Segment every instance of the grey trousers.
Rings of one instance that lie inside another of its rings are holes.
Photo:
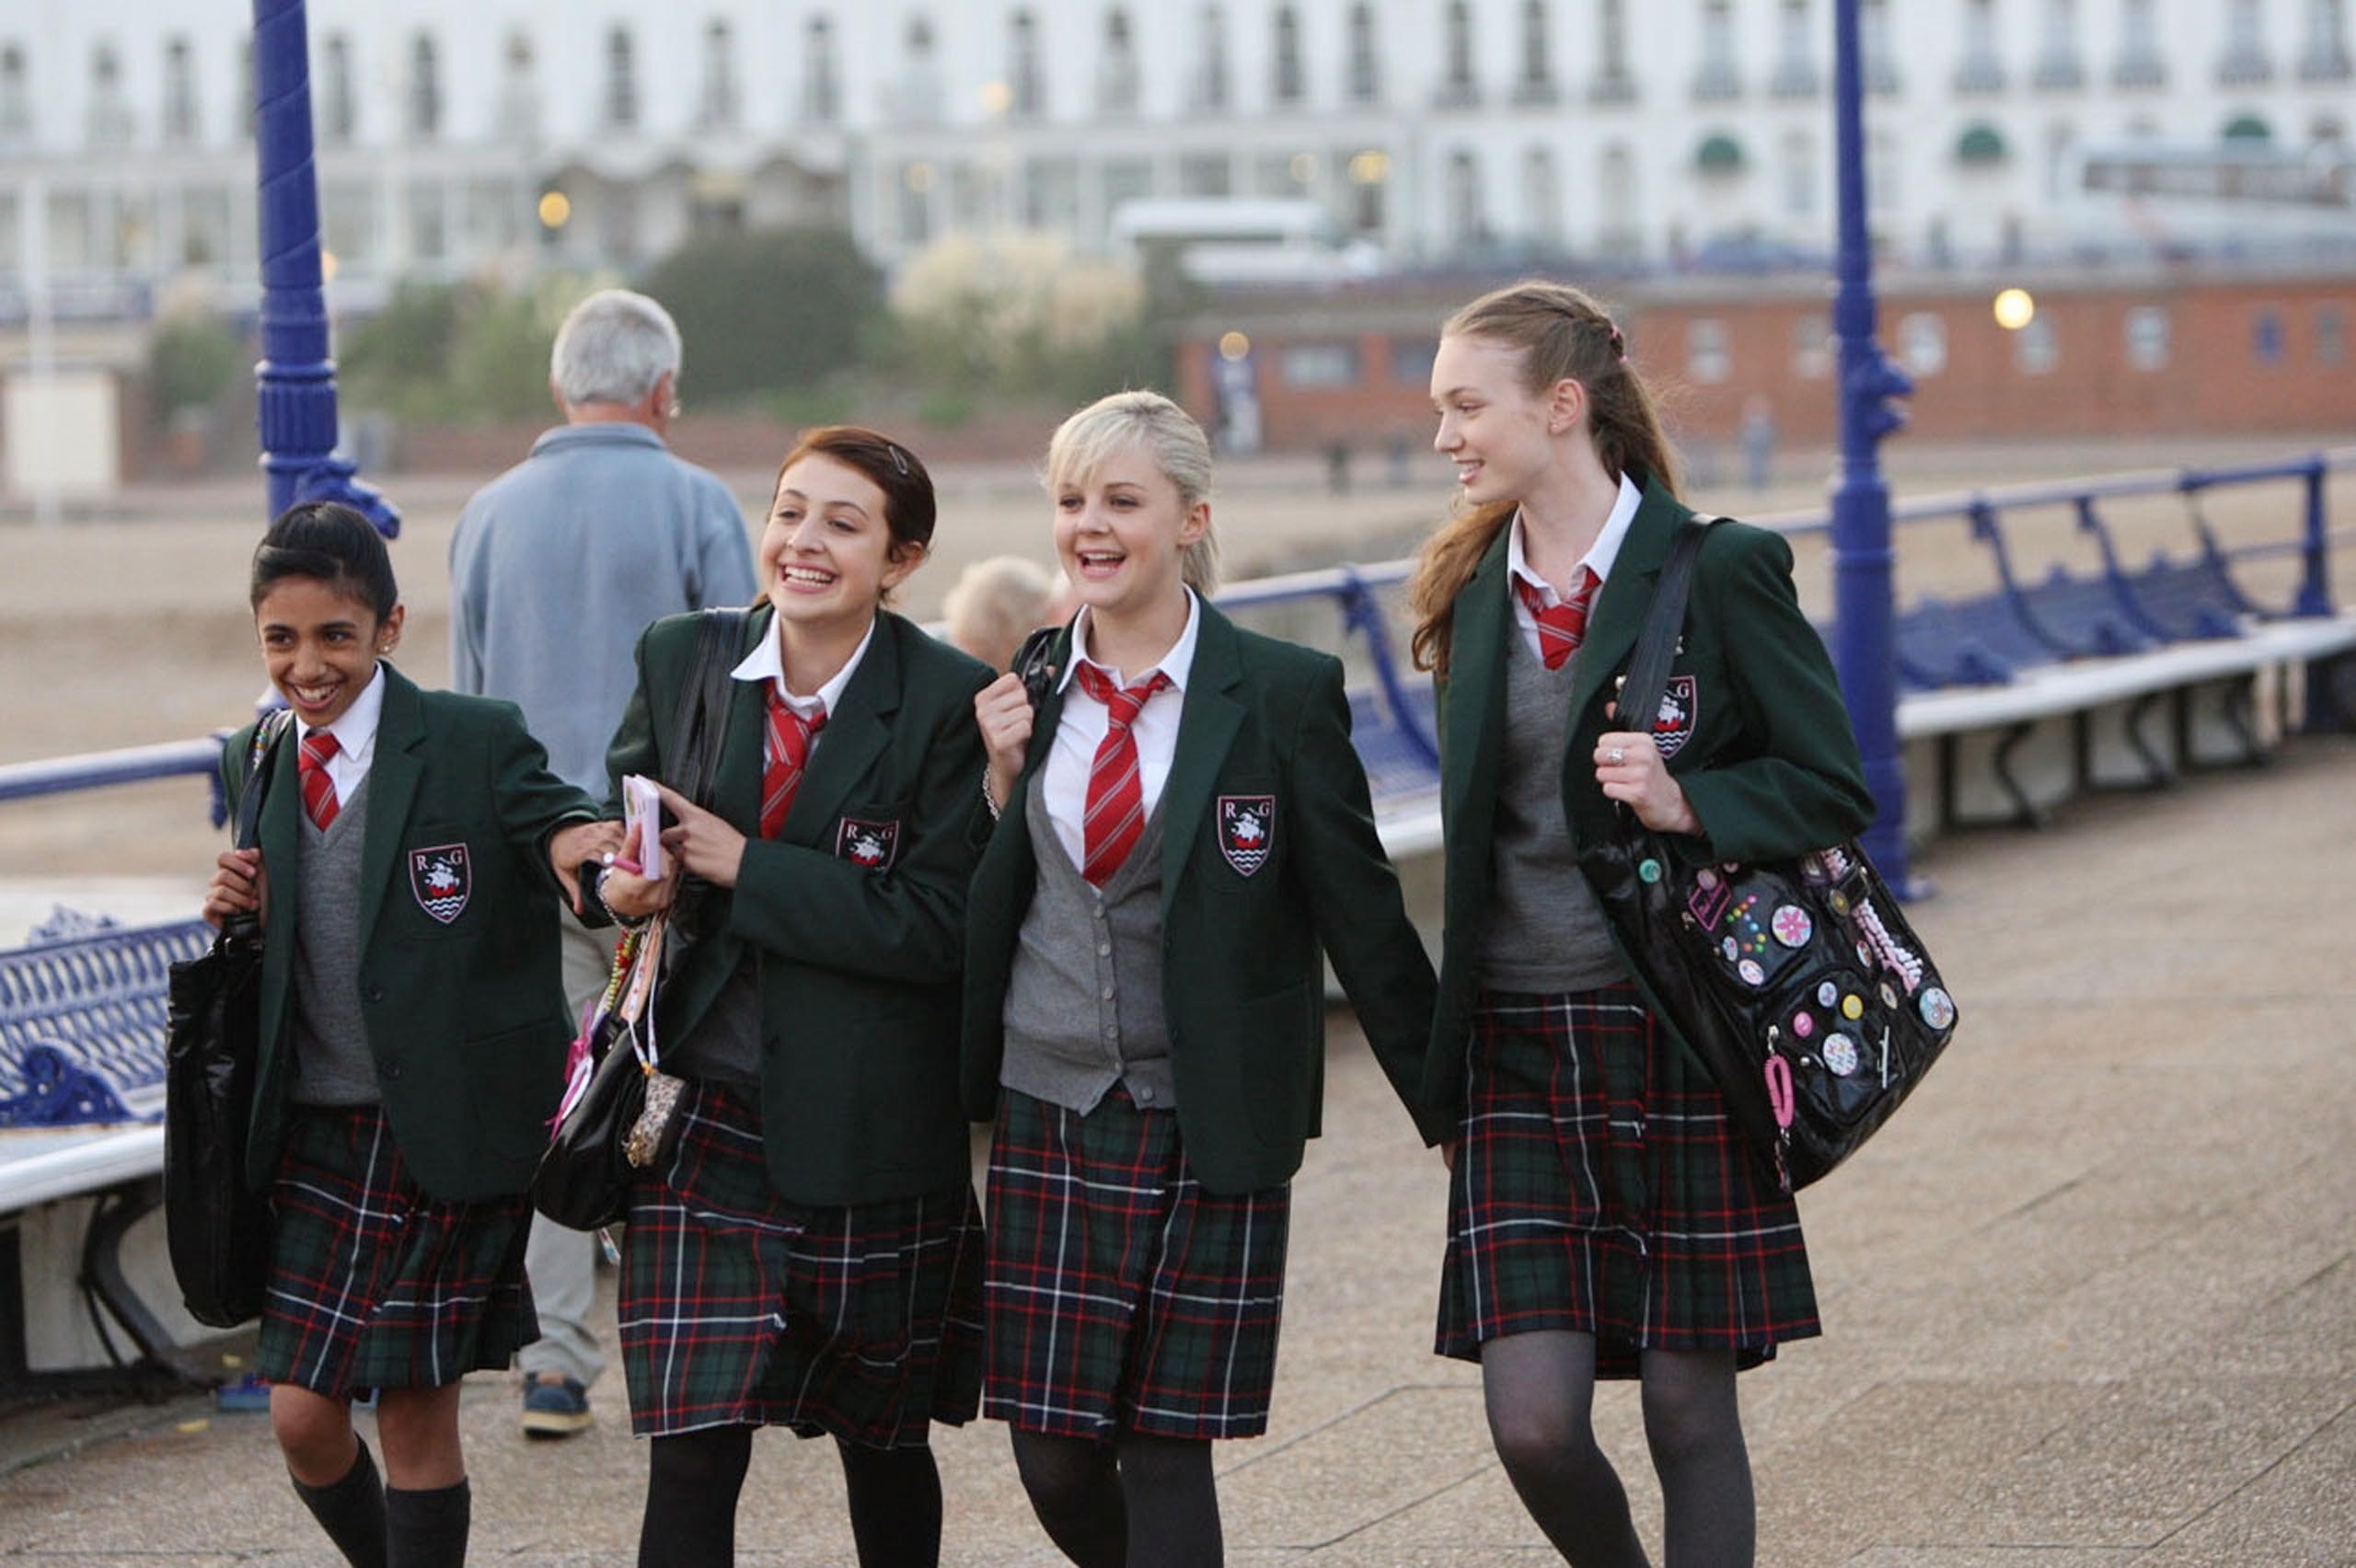
[[[597,1240],[590,1234],[570,1229],[535,1214],[527,1244],[526,1269],[542,1336],[518,1353],[518,1365],[526,1375],[544,1372],[594,1385],[606,1365],[596,1332],[588,1321],[594,1304]],[[568,1009],[575,1023],[602,990],[609,973],[616,931],[583,929],[567,906],[561,916],[562,974]]]

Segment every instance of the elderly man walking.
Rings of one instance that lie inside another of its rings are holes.
[[[460,516],[451,543],[453,684],[457,690],[515,701],[560,777],[606,799],[606,748],[633,686],[635,640],[653,618],[714,605],[745,605],[756,594],[746,525],[731,494],[713,475],[672,455],[664,440],[676,412],[682,345],[675,322],[655,300],[629,291],[606,290],[584,299],[562,322],[551,357],[550,389],[566,422],[538,437],[526,459],[476,493]],[[543,1337],[522,1352],[524,1432],[537,1438],[568,1436],[592,1424],[587,1389],[602,1370],[604,1356],[587,1320],[594,1297],[595,1238],[535,1218],[526,1262]],[[564,922],[564,986],[576,1019],[603,987],[609,954],[607,940],[568,918]]]

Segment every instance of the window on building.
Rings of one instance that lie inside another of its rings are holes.
[[[1009,18],[1008,78],[1012,113],[1025,118],[1041,116],[1045,110],[1045,89],[1039,49],[1037,25],[1034,17],[1027,10],[1017,10]]]
[[[1732,0],[1702,0],[1698,68],[1693,87],[1693,97],[1703,100],[1722,100],[1740,96],[1740,82],[1737,62]]]
[[[1686,329],[1686,375],[1696,383],[1715,383],[1726,381],[1731,373],[1730,340],[1727,323],[1721,318],[1697,317],[1688,321]]]
[[[183,190],[180,204],[180,253],[177,259],[180,265],[198,268],[224,266],[229,256],[230,206],[227,191],[219,186],[197,186]],[[341,259],[355,259],[355,255],[335,238],[331,230],[323,230],[323,238]]]
[[[1818,167],[1813,137],[1806,131],[1787,131],[1780,140],[1778,156],[1782,204],[1784,215],[1797,225],[1805,225],[1816,216],[1818,199]]]
[[[2042,36],[2032,82],[2037,87],[2048,90],[2073,89],[2084,85],[2084,72],[2078,48],[2078,15],[2076,0],[2043,0]]]
[[[2164,86],[2166,78],[2165,64],[2158,46],[2155,0],[2121,0],[2119,55],[2111,75],[2114,86],[2145,88]]]
[[[507,34],[503,52],[503,73],[497,112],[499,132],[509,140],[530,141],[539,133],[540,104],[535,78],[535,51],[531,36],[519,29]]]
[[[2336,367],[2348,364],[2350,340],[2349,317],[2345,307],[2327,305],[2316,307],[2314,317],[2316,362],[2320,365]]]
[[[1360,378],[1360,352],[1355,341],[1334,340],[1286,344],[1279,353],[1279,373],[1286,386],[1299,388],[1331,388],[1355,386]]]
[[[1284,5],[1276,10],[1273,22],[1272,99],[1280,107],[1299,104],[1304,93],[1299,20],[1296,8]]]
[[[1887,96],[1898,92],[1899,77],[1892,40],[1888,0],[1863,0],[1859,14],[1860,63],[1864,87],[1869,93]]]
[[[1563,195],[1554,156],[1551,149],[1543,145],[1530,147],[1525,152],[1522,168],[1522,202],[1525,233],[1534,249],[1544,255],[1561,251],[1563,245]]]
[[[1380,101],[1380,82],[1379,48],[1372,6],[1366,4],[1352,5],[1348,15],[1345,92],[1346,100],[1355,105],[1370,105]]]
[[[2130,367],[2141,372],[2154,372],[2166,368],[2170,355],[2171,323],[2168,312],[2165,306],[2142,306],[2128,309],[2123,323],[2125,357]]]
[[[445,191],[440,180],[426,179],[412,181],[407,190],[406,201],[410,255],[422,261],[441,260],[447,252],[447,233]]]
[[[1625,6],[1624,0],[1598,0],[1598,53],[1597,75],[1590,96],[1598,102],[1627,102],[1635,98],[1635,84],[1628,64]]]
[[[440,133],[443,106],[436,43],[431,34],[421,31],[412,36],[407,97],[407,130],[412,137],[430,140]]]
[[[1443,105],[1464,106],[1478,102],[1478,91],[1474,58],[1472,7],[1468,0],[1450,0],[1444,11],[1442,48],[1443,77],[1438,97]]]
[[[1198,57],[1195,68],[1195,102],[1199,109],[1220,110],[1227,107],[1230,96],[1227,59],[1226,23],[1222,6],[1215,4],[1203,6],[1198,25]]]
[[[1828,318],[1819,315],[1807,315],[1795,319],[1791,326],[1791,374],[1796,379],[1820,380],[1830,376],[1832,359],[1831,329]]]
[[[637,126],[639,109],[633,39],[627,28],[617,25],[608,30],[606,42],[606,63],[603,120],[608,129],[628,130]]]
[[[1108,220],[1126,202],[1151,199],[1157,194],[1154,166],[1149,160],[1139,158],[1115,158],[1105,163],[1101,170],[1103,210]]]
[[[28,138],[32,129],[26,52],[20,44],[11,42],[0,47],[0,138]],[[14,250],[6,253],[6,263],[14,265]]]
[[[1187,197],[1225,197],[1233,193],[1233,177],[1232,159],[1225,154],[1186,154],[1180,158],[1178,167],[1179,194]]]
[[[1632,152],[1626,145],[1615,143],[1605,147],[1600,156],[1598,186],[1599,201],[1598,247],[1604,254],[1625,259],[1641,251],[1640,217]]]
[[[1553,102],[1556,93],[1552,58],[1550,6],[1546,0],[1525,0],[1520,10],[1520,64],[1516,91],[1517,101],[1527,103]]]
[[[899,238],[903,245],[912,248],[925,245],[931,239],[931,207],[938,174],[930,163],[911,160],[901,167],[896,183]]]
[[[1489,237],[1481,169],[1477,156],[1470,150],[1458,150],[1449,159],[1447,174],[1447,210],[1451,236],[1458,245],[1476,244]]]
[[[1117,6],[1106,13],[1103,53],[1098,74],[1097,95],[1099,114],[1113,116],[1133,114],[1137,110],[1140,87],[1139,74],[1128,14]]]
[[[2278,307],[2265,306],[2256,311],[2252,317],[2252,357],[2261,366],[2274,366],[2282,363],[2285,354],[2285,336],[2282,314]]]
[[[805,27],[804,81],[804,117],[814,123],[833,123],[841,115],[840,82],[832,19],[820,16],[810,18]]]
[[[926,125],[937,123],[941,116],[941,84],[934,63],[934,38],[932,27],[928,17],[921,15],[909,17],[905,33],[905,60],[894,99],[898,116],[910,124]]]
[[[1821,89],[1817,59],[1817,38],[1810,0],[1782,0],[1778,14],[1778,52],[1771,89],[1776,97],[1787,98],[1812,97]]]
[[[1428,386],[1438,347],[1437,339],[1430,337],[1392,338],[1389,346],[1389,365],[1391,378],[1397,383],[1421,387]]]
[[[1947,362],[1947,334],[1945,317],[1934,312],[1919,311],[1904,315],[1898,323],[1897,340],[1900,363],[1909,375],[1919,379],[1942,374]]]
[[[1079,167],[1076,160],[1068,156],[1045,156],[1031,158],[1026,165],[1024,182],[1024,220],[1030,226],[1067,236],[1076,236],[1079,214]]]
[[[2307,0],[2305,34],[2299,71],[2301,80],[2311,83],[2347,81],[2351,75],[2351,62],[2345,34],[2345,0]]]
[[[163,135],[167,142],[184,144],[197,140],[200,129],[191,45],[185,37],[174,37],[166,43],[165,53],[163,114]]]
[[[237,82],[233,120],[237,135],[250,142],[259,121],[259,104],[255,83],[252,39],[248,37],[242,40],[238,54]]]
[[[2221,84],[2245,86],[2266,82],[2271,78],[2271,63],[2265,46],[2262,0],[2228,0],[2225,47],[2218,65],[2217,79]]]
[[[707,23],[703,36],[701,80],[699,88],[699,122],[708,130],[730,131],[736,128],[740,115],[735,66],[735,52],[732,25],[727,19],[715,17]]]
[[[2038,314],[2013,333],[2015,367],[2023,375],[2037,375],[2050,374],[2058,367],[2061,359],[2058,338],[2049,315]]]
[[[1904,187],[1904,164],[1901,140],[1893,131],[1878,130],[1869,133],[1865,173],[1868,185],[1869,209],[1877,220],[1894,216],[1901,211]]]
[[[315,75],[315,101],[318,106],[318,122],[322,137],[330,144],[347,144],[352,139],[356,130],[350,39],[343,32],[329,33],[322,43],[320,64]]]
[[[1955,91],[1964,94],[1982,94],[2001,91],[2005,85],[2000,50],[2000,29],[1995,0],[1967,0],[1963,19],[1962,50],[1954,82]]]
[[[89,141],[98,146],[123,145],[133,138],[133,121],[123,94],[120,56],[112,43],[102,41],[94,46],[91,67],[92,81],[88,116]]]

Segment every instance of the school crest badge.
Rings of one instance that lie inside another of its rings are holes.
[[[864,869],[878,871],[886,870],[896,859],[901,825],[898,821],[869,821],[846,817],[839,821],[835,854]]]
[[[1663,693],[1654,726],[1655,746],[1664,759],[1673,756],[1683,747],[1692,734],[1698,715],[1698,688],[1695,677],[1689,674],[1671,677]]]
[[[446,926],[455,921],[467,905],[471,894],[470,858],[467,845],[461,843],[410,850],[409,868],[413,894],[422,908],[437,922]]]
[[[1218,797],[1218,829],[1220,847],[1227,860],[1241,874],[1249,878],[1265,864],[1273,844],[1275,798],[1271,795]]]

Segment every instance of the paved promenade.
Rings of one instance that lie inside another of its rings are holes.
[[[1924,866],[1944,891],[1914,916],[1966,1012],[1959,1041],[1917,1100],[1866,1153],[1803,1200],[1829,1331],[1742,1383],[1761,1502],[1761,1562],[1797,1568],[2316,1568],[2356,1562],[2356,742],[2304,741],[2262,773],[2205,776],[2165,794],[2077,803],[2050,835],[1981,835],[1941,843]],[[1299,1179],[1281,1378],[1271,1435],[1219,1450],[1230,1562],[1249,1568],[1552,1562],[1488,1451],[1473,1371],[1428,1354],[1444,1195],[1438,1160],[1417,1147],[1360,1043],[1336,1031],[1327,1132]],[[0,1555],[55,1564],[330,1562],[287,1487],[263,1420],[187,1403],[111,1421],[133,1428],[0,1477]],[[476,1562],[615,1565],[631,1562],[644,1469],[617,1375],[597,1389],[598,1428],[571,1443],[526,1447],[505,1378],[478,1378],[464,1406],[476,1492]],[[759,1444],[740,1526],[744,1562],[767,1566],[852,1561],[830,1449],[771,1434]],[[1056,1563],[1016,1487],[1002,1429],[986,1424],[942,1436],[951,1565]],[[1632,1388],[1603,1396],[1598,1420],[1655,1540],[1659,1516]],[[0,1421],[0,1448],[74,1439],[72,1423]]]

